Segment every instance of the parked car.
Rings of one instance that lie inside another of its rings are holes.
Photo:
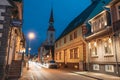
[[[57,69],[57,64],[54,60],[50,60],[49,62],[48,60],[47,67],[48,68],[53,68]]]

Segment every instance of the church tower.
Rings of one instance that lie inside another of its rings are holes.
[[[55,31],[53,23],[54,24],[53,11],[53,9],[51,9],[51,12],[49,22],[49,26],[47,32],[47,39],[48,45],[54,45],[55,39]]]

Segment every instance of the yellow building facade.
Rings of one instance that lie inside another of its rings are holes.
[[[56,41],[55,46],[55,61],[58,63],[59,67],[67,67],[76,69],[83,70],[83,63],[85,62],[86,58],[86,54],[85,50],[86,52],[85,48],[86,50],[85,46],[86,46],[84,41],[82,37],[82,27],[80,26],[65,36],[60,39],[61,40]]]

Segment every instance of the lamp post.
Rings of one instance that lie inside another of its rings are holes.
[[[31,40],[35,38],[35,34],[32,32],[31,31],[28,35],[29,41],[28,53],[30,54],[30,50],[31,50],[30,44]]]
[[[28,53],[30,56],[30,49],[31,51],[30,44],[31,40],[35,38],[35,34],[32,32],[31,31],[28,35],[29,42],[28,47]],[[29,70],[29,61],[28,59],[27,66],[27,70]]]
[[[23,49],[22,52],[22,62],[24,59],[25,49]]]

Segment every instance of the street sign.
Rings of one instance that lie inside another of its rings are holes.
[[[22,23],[22,21],[21,20],[13,19],[11,23],[13,27],[21,27]]]

